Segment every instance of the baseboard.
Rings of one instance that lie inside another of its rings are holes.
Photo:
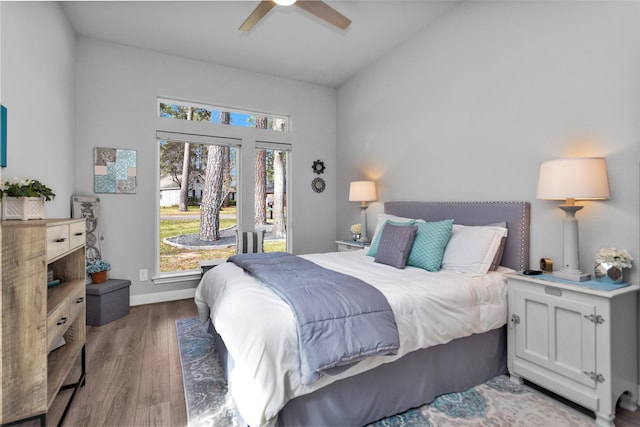
[[[132,306],[171,301],[193,298],[195,295],[195,288],[178,290],[135,295],[130,295],[130,305]]]

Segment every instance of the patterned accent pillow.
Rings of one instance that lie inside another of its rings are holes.
[[[431,272],[436,272],[440,270],[444,252],[451,234],[453,223],[453,219],[449,219],[435,222],[427,222],[417,221],[415,225],[418,228],[414,243],[407,261],[407,265],[424,269]]]
[[[375,262],[389,265],[399,269],[404,269],[416,235],[417,226],[398,226],[387,223],[380,234],[379,245],[375,258]]]
[[[416,221],[412,219],[408,219],[410,220],[400,222],[389,220],[387,220],[379,225],[376,230],[376,232],[372,241],[371,245],[367,254],[369,256],[375,257],[377,253],[381,235],[384,227],[388,224],[391,224],[397,226],[410,226],[414,225]]]
[[[263,252],[263,243],[265,231],[263,229],[258,231],[252,232],[244,231],[237,234],[237,247],[236,249],[238,254],[243,253],[259,253]]]

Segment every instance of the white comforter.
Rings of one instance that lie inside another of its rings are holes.
[[[445,343],[458,338],[488,331],[504,325],[507,317],[506,282],[503,273],[511,270],[503,268],[485,275],[474,275],[445,271],[434,273],[411,267],[401,270],[375,262],[362,251],[304,255],[303,257],[327,268],[358,277],[380,290],[386,297],[394,313],[400,336],[400,350],[396,356],[380,356],[367,359],[337,376],[325,377],[307,386],[301,383],[295,319],[289,306],[269,289],[234,264],[226,263],[209,270],[197,287],[195,299],[204,322],[209,315],[217,331],[225,342],[235,364],[229,378],[230,391],[242,417],[251,426],[270,426],[276,421],[279,410],[292,398],[309,393],[342,378],[348,377],[397,359],[414,350]]]

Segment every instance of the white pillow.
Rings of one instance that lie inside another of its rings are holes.
[[[374,242],[376,237],[381,231],[386,221],[389,220],[398,223],[410,223],[415,221],[415,219],[407,218],[383,213],[379,213],[377,219],[376,228],[372,237],[370,241]]]
[[[467,226],[454,224],[452,230],[451,236],[444,252],[442,264],[442,269],[469,273],[486,274],[492,264],[498,250],[500,248],[503,237],[507,236],[507,229],[503,227],[493,226]]]

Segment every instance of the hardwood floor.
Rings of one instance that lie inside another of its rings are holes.
[[[193,299],[131,307],[128,316],[99,327],[87,326],[87,383],[78,393],[65,419],[65,426],[187,426],[187,421],[180,361],[178,350],[175,326],[175,320],[198,316]],[[52,425],[56,424],[71,393],[65,390],[57,398],[48,417],[48,422]]]
[[[130,315],[100,327],[87,327],[87,382],[85,387],[81,388],[67,415],[64,426],[187,426],[187,421],[180,362],[174,320],[198,316],[193,299],[177,301],[132,307]],[[640,411],[632,412],[617,408],[616,427],[640,427]],[[66,390],[56,399],[48,418],[51,425],[56,425],[71,392]],[[74,371],[73,378],[78,375]]]

